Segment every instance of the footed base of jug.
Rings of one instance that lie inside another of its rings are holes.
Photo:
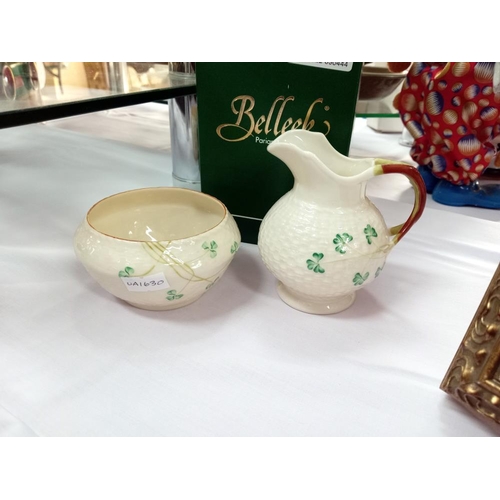
[[[333,314],[338,313],[350,307],[354,302],[356,294],[355,292],[325,300],[319,299],[304,298],[304,296],[298,294],[286,286],[281,282],[279,282],[277,288],[280,298],[289,306],[300,311],[312,314]]]

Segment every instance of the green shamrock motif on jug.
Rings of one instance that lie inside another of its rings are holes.
[[[372,238],[377,237],[378,237],[378,235],[376,231],[372,226],[368,224],[364,230],[364,233],[366,237],[368,244],[371,244],[372,242]]]
[[[343,233],[342,235],[338,234],[336,236],[333,240],[333,243],[336,245],[335,250],[341,254],[345,254],[347,249],[346,245],[351,241],[353,240],[353,237],[347,233]]]
[[[379,266],[375,274],[375,278],[377,278],[382,270],[383,270],[384,266],[380,267]]]
[[[177,291],[175,290],[169,290],[167,293],[166,299],[170,301],[176,300],[181,298],[185,295],[181,294],[177,294]]]
[[[238,250],[239,246],[237,242],[235,241],[231,247],[231,251],[230,249],[231,254],[233,254]]]
[[[313,271],[316,273],[323,273],[326,271],[320,266],[319,261],[324,258],[324,253],[313,253],[312,256],[314,260],[310,259],[309,258],[306,262],[307,266],[308,269]]]
[[[369,276],[369,272],[367,272],[362,276],[359,272],[357,273],[356,273],[353,279],[354,286],[361,285],[367,280]]]
[[[134,269],[128,266],[124,268],[124,270],[119,271],[118,276],[121,278],[127,277],[131,277],[134,272]]]
[[[216,242],[214,241],[212,241],[209,243],[205,241],[202,245],[202,248],[209,251],[210,252],[210,256],[211,258],[215,258],[217,255],[217,250],[218,246]]]

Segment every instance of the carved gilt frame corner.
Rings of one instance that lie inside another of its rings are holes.
[[[441,384],[440,388],[453,397],[485,421],[500,426],[500,265],[499,265],[488,287],[471,323]]]

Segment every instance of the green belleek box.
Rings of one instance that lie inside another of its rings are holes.
[[[256,243],[261,220],[278,199],[292,188],[294,179],[285,164],[267,152],[267,145],[286,130],[300,128],[324,133],[336,150],[347,156],[352,134],[362,63],[197,63],[196,72],[198,108],[201,190],[221,200],[232,214],[239,226],[243,242]]]

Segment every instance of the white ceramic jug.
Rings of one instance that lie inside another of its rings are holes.
[[[268,151],[286,164],[293,174],[295,180],[293,188],[279,200],[266,215],[260,227],[258,244],[261,256],[267,267],[279,281],[278,294],[288,305],[307,313],[328,314],[342,311],[353,303],[356,291],[373,281],[383,269],[387,255],[423,213],[426,197],[425,185],[416,168],[382,159],[351,159],[340,154],[331,145],[323,134],[304,130],[291,130],[282,134],[268,146]],[[374,176],[388,173],[399,173],[408,177],[415,191],[415,203],[412,213],[405,223],[389,229],[379,211],[366,196],[366,182]]]

